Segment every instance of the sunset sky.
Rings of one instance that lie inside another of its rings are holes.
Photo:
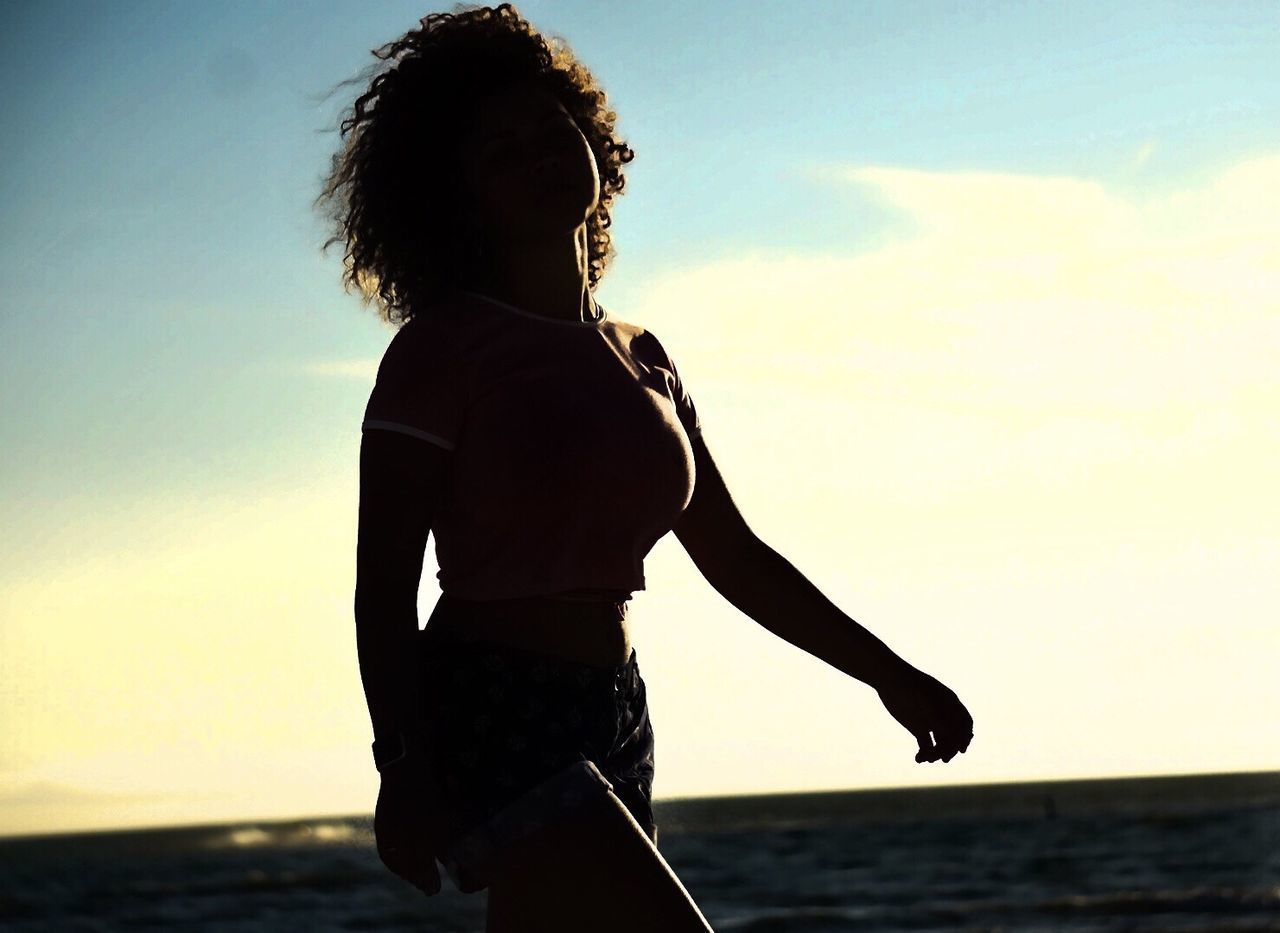
[[[748,523],[844,611],[958,693],[976,719],[973,746],[950,763],[915,764],[916,745],[868,688],[760,628],[706,585],[672,534],[653,549],[630,618],[657,739],[655,797],[1277,769],[1280,476],[1280,6],[1263,3],[613,3],[530,1],[517,5],[539,30],[563,36],[605,87],[635,158],[614,214],[615,261],[595,295],[612,316],[650,328],[672,354],[700,413],[707,443]],[[319,251],[328,231],[312,206],[354,89],[324,96],[437,6],[363,2],[8,4],[0,15],[0,267],[2,407],[0,411],[0,834],[369,812],[378,794],[352,618],[360,418],[391,328],[340,286],[341,248]],[[419,598],[423,622],[438,595],[432,543]]]

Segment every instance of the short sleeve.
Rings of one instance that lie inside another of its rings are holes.
[[[464,389],[460,362],[456,352],[451,352],[451,342],[435,328],[422,327],[417,319],[403,325],[390,342],[380,363],[375,383],[365,409],[361,430],[388,430],[416,437],[450,451],[454,450],[461,430],[464,407]]]
[[[701,422],[694,402],[680,375],[675,363],[652,332],[647,332],[657,345],[664,359],[664,365],[670,374],[669,383],[672,398],[678,416],[688,436],[692,438],[701,433]]]

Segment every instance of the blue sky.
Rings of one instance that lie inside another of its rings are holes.
[[[1275,339],[1276,281],[1254,248],[1231,240],[1230,230],[1273,231],[1249,206],[1271,204],[1280,139],[1276,4],[746,3],[727,4],[528,2],[519,8],[542,31],[563,35],[607,90],[635,159],[613,219],[617,259],[597,294],[616,316],[652,327],[676,353],[719,460],[750,522],[843,608],[887,640],[899,625],[924,645],[959,636],[900,593],[837,563],[882,552],[928,576],[919,538],[992,526],[974,513],[950,513],[940,526],[875,524],[857,492],[834,503],[783,487],[820,459],[837,491],[865,483],[894,500],[893,475],[918,492],[964,460],[920,448],[921,473],[868,466],[912,428],[954,444],[986,406],[952,380],[945,403],[923,383],[903,384],[902,408],[876,422],[873,404],[906,368],[849,372],[837,335],[888,334],[934,349],[975,329],[1071,343],[1061,323],[1105,292],[1079,292],[1050,319],[981,317],[1006,299],[944,307],[969,286],[956,242],[1020,242],[1056,223],[1078,243],[1114,218],[1115,249],[1086,256],[1090,277],[1122,260],[1125,229],[1142,231],[1129,276],[1104,280],[1111,297],[1153,262],[1218,257],[1200,276],[1238,305],[1239,320],[1194,331],[1208,368],[1240,380],[1225,403],[1207,375],[1179,413],[1140,406],[1121,391],[1094,399],[1111,427],[1075,423],[1074,451],[1143,437],[1165,451],[1150,424],[1204,424],[1213,409],[1212,437],[1260,436],[1274,385],[1251,355]],[[47,734],[75,718],[58,678],[92,666],[99,686],[115,683],[77,650],[104,626],[123,626],[104,650],[165,655],[165,612],[148,602],[146,582],[166,567],[186,581],[184,611],[235,590],[259,594],[292,637],[328,639],[329,681],[337,677],[341,740],[360,754],[362,716],[349,616],[359,419],[388,329],[339,286],[341,248],[318,252],[327,232],[310,206],[338,137],[332,129],[347,97],[323,95],[433,8],[404,3],[10,4],[1,18],[0,231],[3,501],[1,672],[0,830],[139,819],[83,802],[130,784],[128,767],[100,757],[65,758]],[[1200,553],[1246,555],[1222,570],[1262,588],[1249,613],[1275,612],[1270,537],[1210,491],[1216,472],[1169,486],[1189,517],[1146,540],[1143,554],[1165,553],[1211,524],[1221,545]],[[1072,775],[1052,754],[1019,765],[1017,748],[996,748],[937,774],[831,765],[814,787]],[[655,552],[652,591],[652,615],[711,612],[721,639],[755,627],[705,589],[669,537]],[[696,740],[732,733],[734,719],[673,722],[696,697],[674,673],[666,684],[672,733],[667,794],[719,790],[694,757]],[[1231,736],[1200,758],[1123,757],[1105,742],[1078,774],[1266,765]],[[237,535],[291,526],[273,578],[245,584]],[[118,686],[122,709],[208,677],[207,703],[218,704],[217,676],[188,645],[191,677]],[[362,762],[302,803],[313,811],[358,809],[369,792]],[[232,704],[206,738],[209,749],[274,748],[270,730],[246,739]],[[1135,347],[1151,346],[1167,329],[1153,285],[1134,300]],[[80,616],[57,600],[85,568],[102,569],[89,591],[115,613]],[[1031,394],[1019,431],[1086,383],[1065,363],[1052,390]],[[1036,493],[995,485],[973,500],[1025,515]],[[1240,448],[1254,466],[1236,490],[1264,492],[1274,446]],[[801,789],[798,764],[723,790]],[[791,657],[798,690],[817,663],[763,638],[751,658]],[[939,291],[890,324],[895,292],[928,280]],[[175,802],[170,817],[247,811],[246,799],[229,791],[222,808]],[[1171,355],[1151,362],[1142,381],[1188,383]],[[1259,615],[1238,622],[1256,655],[1269,638]],[[731,289],[737,275],[778,300],[758,307]],[[652,655],[686,627],[652,625]],[[133,631],[129,592],[157,616]],[[252,602],[225,625],[263,626]],[[705,659],[718,659],[724,642],[700,630]],[[973,227],[967,239],[930,238],[957,222]],[[795,462],[765,442],[789,430]],[[752,754],[751,736],[739,735],[725,761]],[[1153,618],[1132,633],[1135,647],[1160,631]],[[1061,546],[1091,551],[1094,526]],[[726,662],[718,692],[733,692],[737,669]],[[226,548],[195,559],[207,536]],[[860,719],[885,715],[863,697]],[[1221,229],[1208,249],[1193,233]],[[945,365],[964,367],[955,343]],[[951,508],[971,494],[953,485]]]

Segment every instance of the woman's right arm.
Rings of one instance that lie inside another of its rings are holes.
[[[426,441],[394,431],[367,428],[363,433],[360,454],[359,503],[355,615],[360,672],[375,739],[417,728],[423,707],[418,660],[417,596],[428,535],[443,489],[453,453]]]
[[[452,453],[439,446],[396,431],[369,429],[363,433],[360,457],[360,481],[355,612],[359,666],[375,738],[394,737],[397,731],[419,731],[425,699],[422,691],[416,601],[428,534],[442,496]],[[415,757],[416,743],[407,757],[383,768],[373,827],[379,856],[388,868],[430,896],[439,892],[442,883],[434,859],[440,842],[451,829],[447,809],[429,764]]]

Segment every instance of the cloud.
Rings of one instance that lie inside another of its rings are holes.
[[[848,398],[889,395],[937,405],[1055,410],[1079,414],[1160,409],[1269,391],[1280,344],[1280,155],[1239,162],[1202,185],[1143,199],[1122,195],[1091,179],[989,172],[937,172],[885,166],[833,167],[813,173],[832,189],[860,192],[907,218],[909,229],[860,253],[804,255],[757,252],[664,276],[646,291],[637,316],[677,336],[691,375],[715,381],[742,380],[744,366],[758,379],[825,391],[840,385]]]
[[[37,806],[96,806],[113,801],[142,800],[152,799],[162,795],[112,792],[95,790],[44,780],[36,780],[9,787],[0,787],[0,809],[14,807]]]
[[[1156,140],[1147,140],[1138,150],[1135,154],[1130,164],[1130,168],[1137,169],[1143,167],[1154,153],[1157,147]]]

